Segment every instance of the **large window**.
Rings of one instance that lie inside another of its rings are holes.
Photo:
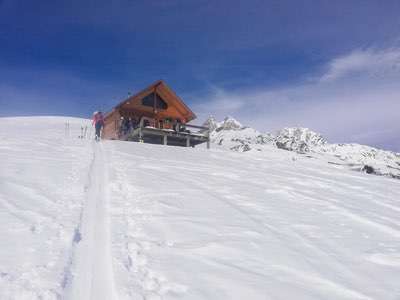
[[[152,107],[154,107],[154,92],[153,92],[142,99],[142,105]],[[156,108],[159,109],[164,109],[164,110],[168,108],[168,104],[157,94],[156,95]]]

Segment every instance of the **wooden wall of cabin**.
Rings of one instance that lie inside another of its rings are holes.
[[[113,110],[110,114],[105,117],[105,123],[104,125],[102,137],[105,139],[117,139],[120,137],[118,136],[120,119],[121,116],[118,110]]]
[[[127,105],[120,108],[121,116],[126,117],[134,117],[139,118],[143,116],[150,118],[159,119],[163,119],[167,118],[176,119],[187,120],[188,116],[185,114],[183,114],[179,111],[173,106],[171,105],[165,110],[159,109],[157,113],[154,113],[153,108],[141,105],[134,103],[136,104]]]
[[[161,100],[165,102],[168,106],[167,108],[157,107],[157,113],[154,113],[154,109],[153,105],[143,105],[143,99],[144,99],[150,96],[150,101],[154,96],[154,91],[148,91],[145,93],[136,95],[128,100],[119,107],[120,112],[121,116],[126,117],[138,117],[145,116],[150,118],[159,119],[163,119],[167,118],[184,120],[186,122],[190,121],[196,117],[182,105],[179,101],[175,101],[167,92],[160,88],[156,92],[158,96]]]

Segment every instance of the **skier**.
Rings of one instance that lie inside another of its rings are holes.
[[[97,111],[93,113],[93,121],[92,123],[95,127],[95,140],[98,141],[100,140],[101,136],[101,131],[104,126],[104,119],[103,115],[101,111]]]

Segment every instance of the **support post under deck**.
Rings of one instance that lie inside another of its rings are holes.
[[[139,131],[139,142],[143,142],[143,136],[142,129],[140,126]]]
[[[190,136],[187,136],[186,139],[186,147],[190,147]]]
[[[163,145],[167,145],[167,135],[164,135],[163,138]]]

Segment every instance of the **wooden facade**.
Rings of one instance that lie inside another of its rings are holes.
[[[145,89],[121,102],[105,115],[105,122],[102,137],[108,139],[128,140],[169,145],[192,146],[206,142],[209,147],[209,135],[208,128],[186,124],[197,117],[180,98],[166,85],[164,81],[161,80],[154,83]],[[128,129],[125,128],[124,123],[130,124]]]

